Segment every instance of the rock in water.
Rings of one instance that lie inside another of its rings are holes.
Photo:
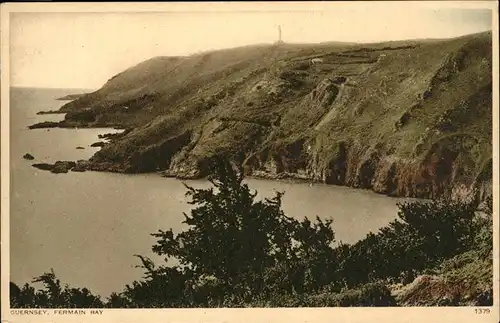
[[[57,110],[49,110],[47,111],[41,111],[37,112],[37,115],[55,114],[60,114],[64,113]]]
[[[81,146],[77,146],[79,147],[76,147],[76,149],[85,149],[85,148]]]
[[[89,167],[89,162],[85,160],[79,160],[76,164],[71,170],[71,171],[76,172],[85,172]]]
[[[49,128],[55,128],[60,126],[60,122],[44,121],[46,122],[42,122],[32,125],[31,125],[27,128],[32,129]]]
[[[51,172],[56,174],[63,173],[68,173],[68,171],[72,169],[76,166],[76,162],[72,161],[58,161],[54,164],[42,163],[31,165],[34,167],[43,170],[51,171]]]
[[[99,141],[101,142],[96,142],[90,145],[92,147],[103,147],[105,144],[105,142]]]
[[[29,160],[33,160],[35,159],[34,156],[28,153],[26,153],[23,157],[24,159]]]
[[[72,161],[58,161],[54,164],[54,168],[50,171],[53,173],[66,173],[70,170],[76,166],[76,163]]]
[[[33,167],[43,170],[51,171],[54,167],[54,165],[53,164],[43,163],[39,163],[37,164],[32,164]]]

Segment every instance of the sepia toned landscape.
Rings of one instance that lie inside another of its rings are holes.
[[[316,42],[292,37],[289,24],[272,21],[268,39],[239,46],[208,47],[176,55],[165,46],[163,55],[145,59],[107,77],[103,85],[92,89],[72,76],[74,87],[43,87],[20,72],[10,88],[10,306],[15,309],[48,308],[157,308],[493,306],[493,35],[490,10],[461,11],[469,30],[448,37],[423,34],[418,37],[388,36],[384,40],[362,41],[359,36],[325,37]],[[29,35],[14,48],[28,52],[30,31],[40,18],[24,13],[13,19],[11,38]],[[93,65],[72,70],[92,74]]]

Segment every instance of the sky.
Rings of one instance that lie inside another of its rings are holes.
[[[76,7],[65,12],[13,12],[10,16],[10,76],[11,86],[99,89],[109,78],[126,69],[154,56],[187,55],[202,51],[261,43],[274,43],[277,39],[277,26],[281,24],[284,41],[290,43],[311,43],[331,41],[364,42],[426,38],[449,38],[492,29],[492,15],[491,2],[458,3],[460,2],[338,2],[301,4],[297,3],[229,3],[207,4],[185,3],[181,5],[163,6],[160,12],[154,12],[145,7],[146,12],[116,12],[125,10],[121,3],[116,3],[111,12],[82,12]]]

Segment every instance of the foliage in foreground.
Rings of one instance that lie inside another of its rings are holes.
[[[86,289],[62,287],[53,272],[39,276],[34,282],[42,282],[46,288],[37,291],[27,284],[20,288],[11,282],[11,307],[136,307],[143,308],[175,307],[320,306],[397,306],[388,283],[410,283],[418,275],[449,262],[460,254],[479,250],[481,259],[491,262],[492,237],[491,208],[488,216],[478,217],[475,204],[467,202],[435,201],[399,204],[398,218],[375,234],[371,233],[354,245],[336,244],[331,219],[323,221],[319,218],[298,220],[286,216],[281,209],[282,194],[278,193],[271,199],[259,200],[243,181],[242,172],[236,170],[226,161],[215,162],[211,182],[214,187],[207,189],[195,189],[186,185],[191,204],[196,206],[185,219],[188,229],[177,234],[170,230],[153,233],[157,240],[152,252],[170,259],[177,259],[178,265],[171,266],[168,262],[158,266],[146,257],[138,256],[145,271],[144,279],[128,284],[120,294],[114,293],[105,302]],[[491,294],[480,299],[483,305],[491,303]],[[486,281],[492,282],[491,272],[482,273],[487,276]]]

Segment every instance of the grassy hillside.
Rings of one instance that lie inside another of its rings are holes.
[[[491,188],[492,146],[492,82],[491,33],[481,33],[453,39],[395,42],[365,45],[337,43],[310,45],[258,45],[204,53],[187,57],[157,57],[139,64],[113,77],[99,90],[69,103],[60,109],[68,114],[60,126],[112,126],[126,128],[124,135],[108,144],[91,159],[90,168],[94,170],[125,172],[163,171],[165,175],[186,178],[203,177],[206,173],[206,163],[214,156],[225,155],[244,165],[248,175],[276,178],[291,177],[371,189],[388,195],[427,197],[446,195],[460,196],[467,195],[476,187],[480,195],[487,194]],[[312,63],[312,58],[322,58],[320,63]]]

